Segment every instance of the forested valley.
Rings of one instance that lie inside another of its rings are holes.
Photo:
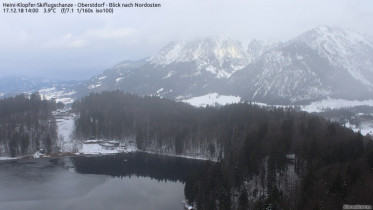
[[[55,119],[53,118],[52,111],[56,109],[56,102],[53,100],[43,100],[38,93],[34,93],[29,96],[23,95],[2,99],[0,101],[0,156],[11,156],[9,157],[24,156],[34,154],[36,151],[41,150],[46,153],[50,153],[57,151],[56,142],[57,136]]]
[[[341,209],[343,204],[371,204],[373,195],[373,145],[371,137],[362,135],[321,117],[294,110],[290,108],[262,108],[247,102],[219,107],[196,108],[186,104],[150,96],[141,97],[116,91],[111,92],[94,93],[74,103],[73,108],[77,114],[75,136],[80,139],[96,138],[117,139],[130,138],[134,139],[139,149],[164,154],[189,155],[217,160],[204,169],[196,170],[188,175],[185,187],[185,195],[189,203],[200,209]]]

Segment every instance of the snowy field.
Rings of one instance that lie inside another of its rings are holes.
[[[348,108],[349,107],[360,106],[364,105],[373,106],[373,100],[366,100],[360,101],[352,100],[354,101],[348,100],[338,99],[334,99],[328,98],[330,99],[322,99],[324,100],[314,102],[309,105],[301,106],[302,111],[305,111],[310,113],[315,112],[320,112],[324,111],[329,108],[332,109]]]
[[[183,102],[191,104],[193,106],[199,107],[214,106],[218,104],[219,105],[225,105],[235,103],[239,103],[241,100],[242,99],[238,96],[234,96],[220,95],[217,93],[212,93],[205,95],[188,99],[183,100]]]

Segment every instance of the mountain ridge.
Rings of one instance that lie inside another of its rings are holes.
[[[80,97],[93,92],[116,90],[142,95],[152,95],[177,100],[181,100],[216,93],[222,95],[240,96],[243,101],[253,101],[271,104],[305,104],[328,98],[333,98],[349,100],[364,100],[373,98],[373,54],[373,42],[370,36],[362,34],[349,30],[326,26],[318,26],[299,35],[285,42],[264,42],[253,39],[245,48],[242,42],[223,37],[212,37],[188,41],[177,41],[169,43],[155,56],[137,61],[124,61],[83,83],[76,87],[76,97]]]

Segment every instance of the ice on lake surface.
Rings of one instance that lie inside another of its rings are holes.
[[[184,174],[195,165],[190,163],[197,160],[184,160],[180,158],[160,157],[149,157],[149,154],[132,154],[130,155],[121,155],[92,157],[54,158],[0,161],[0,209],[123,209],[138,210],[142,209],[167,210],[183,209],[184,191]]]

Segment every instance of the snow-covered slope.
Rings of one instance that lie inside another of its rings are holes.
[[[227,80],[233,73],[238,71],[247,65],[249,60],[245,49],[240,42],[225,38],[218,37],[194,40],[189,42],[172,42],[160,51],[160,53],[151,59],[141,63],[137,68],[118,68],[118,66],[106,71],[102,74],[91,79],[85,86],[88,91],[98,91],[119,89],[123,91],[143,95],[155,95],[172,99],[183,99],[208,94],[214,92],[224,93],[225,85]]]
[[[369,39],[367,35],[361,34],[351,30],[347,30],[325,26],[320,26],[303,34],[293,41],[300,41],[306,44],[317,52],[321,56],[329,61],[331,65],[346,71],[354,78],[371,89],[373,88],[373,42]]]
[[[76,142],[73,138],[73,134],[75,127],[74,121],[75,119],[75,114],[70,113],[70,107],[65,107],[65,108],[54,111],[53,114],[56,120],[57,128],[57,138],[58,136],[57,144],[60,149],[60,152],[76,152],[77,143]]]
[[[233,91],[237,91],[240,96],[248,100],[264,102],[275,104],[307,103],[329,97],[352,100],[363,100],[373,98],[373,91],[372,87],[373,75],[373,52],[372,43],[362,35],[355,32],[323,26],[321,26],[304,33],[286,43],[280,44],[264,53],[250,64],[244,69],[232,75],[230,79],[230,85]]]

